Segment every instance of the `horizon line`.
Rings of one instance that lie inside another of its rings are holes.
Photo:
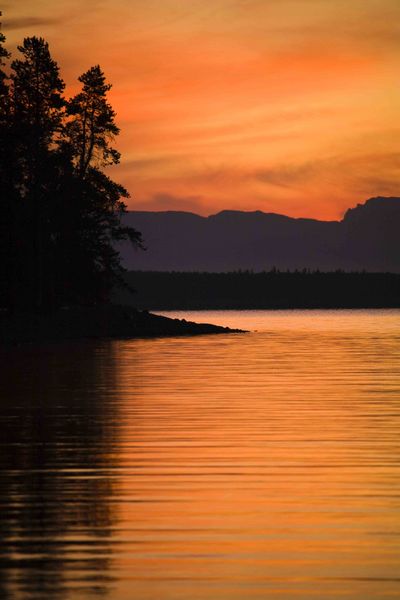
[[[166,214],[168,213],[192,215],[204,219],[215,217],[224,213],[258,214],[282,217],[295,220],[311,220],[326,223],[339,223],[343,221],[348,212],[362,206],[364,206],[373,201],[395,200],[400,202],[400,196],[373,196],[360,203],[358,203],[354,206],[348,207],[343,214],[342,219],[330,219],[326,220],[313,217],[303,217],[291,216],[283,213],[271,212],[266,212],[260,209],[251,210],[233,209],[223,209],[215,213],[204,215],[189,210],[179,209],[149,210],[143,209],[135,209],[127,208],[127,213],[143,213]]]

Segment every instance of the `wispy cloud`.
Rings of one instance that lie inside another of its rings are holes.
[[[29,29],[33,27],[39,28],[43,26],[54,25],[60,24],[63,20],[62,18],[54,18],[38,17],[30,16],[32,17],[8,18],[4,20],[3,16],[3,27],[5,31],[10,31],[24,29]]]
[[[263,183],[274,186],[289,188],[293,187],[308,181],[321,173],[322,168],[320,163],[316,162],[310,162],[310,163],[290,165],[284,165],[272,168],[268,168],[260,170],[255,173],[255,178]]]
[[[136,202],[134,208],[136,210],[159,211],[181,211],[199,213],[204,212],[204,206],[202,202],[202,198],[199,196],[176,196],[163,192],[155,194],[146,201]]]
[[[122,153],[122,164],[111,173],[131,191],[131,207],[152,210],[189,210],[206,214],[225,208],[258,209],[301,216],[336,218],[348,206],[380,193],[395,194],[400,175],[397,165],[400,154],[400,137],[396,129],[400,91],[396,83],[400,65],[400,0],[216,0],[146,0],[57,0],[3,0],[3,24],[12,50],[24,34],[45,36],[68,84],[67,95],[76,83],[76,76],[95,63],[101,64],[113,86],[111,97],[122,132],[117,144]]]

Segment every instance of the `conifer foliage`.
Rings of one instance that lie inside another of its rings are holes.
[[[78,79],[83,89],[69,101],[65,97],[65,87],[57,64],[51,56],[48,44],[43,38],[27,37],[18,49],[19,55],[13,62],[4,46],[5,38],[0,33],[0,203],[1,215],[0,308],[47,310],[73,304],[92,304],[106,300],[111,289],[121,278],[122,270],[115,242],[128,238],[134,246],[141,247],[141,236],[136,230],[121,225],[121,217],[126,209],[123,200],[129,197],[127,190],[107,176],[103,169],[120,161],[120,154],[112,145],[119,131],[115,121],[115,113],[106,97],[111,87],[99,66],[92,67]]]

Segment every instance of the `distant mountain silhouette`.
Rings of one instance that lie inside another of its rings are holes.
[[[204,217],[192,213],[168,211],[164,212],[131,211],[123,217],[123,222],[142,232],[147,252],[136,252],[125,243],[120,246],[124,267],[135,270],[178,271],[202,271],[217,272],[241,270],[265,271],[275,267],[280,270],[317,269],[328,271],[339,269],[400,272],[400,197],[378,197],[370,199],[365,203],[347,211],[342,221],[321,221],[303,218],[292,218],[274,213],[248,212],[225,210],[215,215]]]

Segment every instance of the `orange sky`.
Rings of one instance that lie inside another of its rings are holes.
[[[47,39],[69,87],[83,71],[99,62],[114,87],[110,96],[122,131],[117,145],[123,154],[122,162],[111,175],[126,186],[131,193],[130,208],[145,210],[187,210],[207,215],[223,209],[260,210],[327,219],[340,218],[346,208],[375,195],[400,195],[400,43],[400,2],[396,0],[145,0],[3,0],[0,5],[3,15],[3,29],[11,49],[26,35],[40,35]]]

